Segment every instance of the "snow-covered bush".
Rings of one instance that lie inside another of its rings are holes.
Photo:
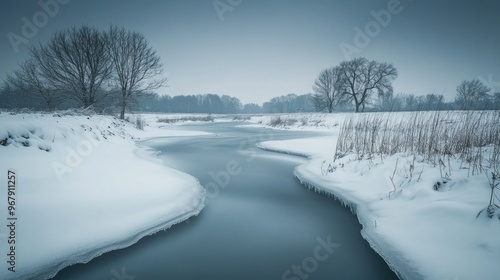
[[[142,118],[141,115],[139,115],[136,117],[135,124],[136,129],[140,130],[144,130],[145,122]]]

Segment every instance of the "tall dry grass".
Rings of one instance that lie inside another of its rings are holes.
[[[356,154],[359,159],[402,153],[421,157],[434,165],[440,164],[446,159],[455,158],[460,160],[464,168],[468,168],[472,174],[481,173],[493,167],[497,170],[500,160],[500,111],[491,111],[441,112],[385,113],[362,114],[347,118],[341,126],[335,155],[335,159],[341,158],[348,154]]]

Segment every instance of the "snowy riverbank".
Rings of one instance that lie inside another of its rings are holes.
[[[2,255],[0,269],[0,279],[47,279],[66,266],[87,261],[106,252],[132,245],[142,237],[167,228],[199,213],[204,206],[205,190],[194,177],[167,167],[156,157],[154,151],[137,146],[135,140],[163,136],[203,135],[207,133],[160,129],[147,126],[138,131],[132,124],[109,117],[95,115],[33,114],[11,114],[3,111],[0,115],[0,170],[4,177],[0,205],[0,251]],[[10,194],[7,188],[7,176],[15,173],[15,182],[9,184]],[[11,205],[15,207],[8,208],[7,196]]]
[[[498,277],[497,263],[500,258],[500,240],[497,235],[500,230],[500,221],[496,216],[491,219],[487,218],[484,211],[477,217],[478,213],[487,206],[490,195],[490,188],[487,176],[481,173],[470,174],[470,170],[463,168],[458,160],[453,159],[445,163],[446,171],[442,165],[432,165],[420,158],[414,158],[404,154],[359,160],[355,155],[348,155],[333,162],[339,127],[331,124],[331,137],[322,137],[282,141],[272,141],[260,143],[260,147],[270,150],[308,156],[309,162],[296,168],[295,174],[306,186],[333,196],[354,211],[363,227],[362,235],[398,274],[403,279],[494,279]],[[345,115],[328,115],[324,123],[330,124],[343,123]],[[288,127],[288,129],[305,129],[302,127]]]

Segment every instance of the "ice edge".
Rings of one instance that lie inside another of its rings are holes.
[[[401,279],[424,279],[424,276],[410,266],[408,262],[404,260],[402,255],[397,248],[393,247],[385,241],[383,236],[378,235],[372,230],[366,230],[374,227],[369,214],[369,209],[362,204],[357,198],[348,195],[340,191],[317,185],[306,179],[300,168],[308,163],[295,167],[293,174],[300,182],[304,186],[318,193],[326,195],[335,199],[357,216],[358,220],[362,227],[361,234],[375,252],[382,257],[392,271]],[[256,146],[263,150],[304,157],[310,160],[311,156],[307,154],[293,151],[282,150],[275,148],[267,147],[258,142]]]
[[[77,261],[65,262],[48,269],[44,272],[42,272],[28,276],[31,279],[49,279],[54,277],[62,270],[67,267],[78,264],[85,264],[94,259],[106,253],[117,250],[129,247],[133,245],[143,238],[157,233],[163,230],[167,230],[174,225],[182,222],[190,218],[198,215],[205,206],[204,202],[205,198],[201,195],[200,202],[196,209],[181,215],[175,218],[156,225],[148,229],[142,231],[132,236],[128,239],[114,244],[103,247],[88,253],[81,259]]]

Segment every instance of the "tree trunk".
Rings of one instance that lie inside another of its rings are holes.
[[[124,120],[122,119],[124,119],[125,111],[125,106],[122,105],[121,108],[120,115],[120,119]]]
[[[127,99],[126,90],[122,89],[122,94],[121,98],[122,98],[121,102],[120,111],[120,119],[124,119],[127,102]]]
[[[120,119],[122,119],[123,120],[125,116],[126,104],[125,100],[122,100],[120,108]]]

